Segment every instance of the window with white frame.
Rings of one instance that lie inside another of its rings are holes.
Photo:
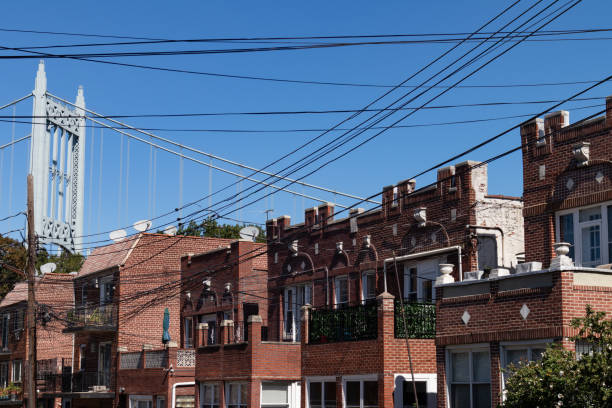
[[[112,276],[107,276],[100,279],[99,284],[100,300],[100,304],[103,306],[112,303],[114,294],[114,285]]]
[[[414,387],[412,381],[404,381],[402,391],[403,392],[402,399],[404,408],[411,408],[416,406],[416,401],[418,400],[419,407],[428,407],[427,400],[427,385],[426,381],[414,381]],[[415,396],[415,387],[416,389],[416,399]]]
[[[248,396],[247,383],[229,383],[226,387],[226,401],[227,408],[246,408],[248,403],[247,396]]]
[[[317,381],[309,381],[308,386],[308,396],[309,408],[334,408],[337,406],[336,399],[336,380],[331,380]]]
[[[0,324],[1,335],[0,342],[0,348],[5,349],[8,347],[8,335],[9,331],[10,315],[9,313],[5,313],[2,317]]]
[[[201,408],[219,408],[219,385],[214,383],[200,383],[200,402]]]
[[[217,314],[209,314],[207,315],[200,315],[199,319],[199,323],[208,323],[208,345],[212,345],[216,343],[217,319]]]
[[[302,306],[308,304],[312,305],[312,287],[309,283],[308,285],[302,285],[285,287],[284,292],[284,340],[293,341],[295,342],[300,341],[300,332],[302,313]]]
[[[335,278],[335,303],[336,307],[342,307],[348,305],[349,300],[348,285],[348,276],[340,276]]]
[[[184,336],[183,343],[185,348],[192,348],[193,346],[193,321],[191,317],[187,317],[185,318],[184,319]]]
[[[0,362],[0,387],[3,388],[7,386],[9,382],[9,369],[8,362]]]
[[[22,382],[23,362],[22,360],[13,360],[12,365],[12,382],[16,383],[20,383]]]
[[[130,396],[130,408],[152,408],[152,396],[136,395],[132,396]]]
[[[526,344],[506,345],[502,346],[502,358],[501,362],[503,370],[503,383],[505,388],[505,383],[511,374],[506,371],[511,364],[516,367],[523,364],[541,359],[548,343],[540,343],[538,344],[524,345]]]
[[[261,387],[261,407],[274,408],[289,408],[289,395],[290,383],[286,382],[262,382]]]
[[[166,401],[165,397],[161,396],[157,396],[159,397],[156,397],[156,408],[166,408]]]
[[[562,211],[558,212],[556,218],[556,237],[558,242],[567,242],[571,244],[569,255],[574,261],[577,266],[592,267],[612,262],[612,203],[608,202],[599,205]]]
[[[376,297],[376,272],[372,270],[373,271],[367,271],[362,274],[362,302],[365,303],[374,300]]]
[[[478,348],[474,349],[462,349],[450,351],[449,360],[449,375],[450,403],[451,408],[487,408],[491,407],[491,388],[490,357],[488,348]]]
[[[435,290],[434,283],[438,273],[438,259],[428,260],[416,263],[409,263],[404,265],[404,298],[409,301],[428,302],[435,302]]]
[[[392,198],[392,206],[395,207],[398,205],[399,201],[399,196],[398,187],[393,187]]]
[[[378,380],[373,376],[371,379],[345,379],[343,389],[344,406],[347,408],[378,408]]]

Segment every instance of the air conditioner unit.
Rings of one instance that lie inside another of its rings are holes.
[[[542,269],[542,263],[540,262],[528,262],[524,263],[521,263],[516,265],[516,273],[523,273],[535,271],[538,271]]]

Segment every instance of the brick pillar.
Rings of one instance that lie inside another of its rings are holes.
[[[498,342],[491,342],[490,345],[490,359],[491,381],[491,387],[492,405],[495,406],[502,402],[502,386],[500,356],[500,347]]]
[[[220,344],[229,344],[233,343],[234,333],[234,322],[231,320],[224,320],[221,322],[220,331]]]
[[[606,99],[606,126],[608,126],[612,125],[612,96],[608,96]]]
[[[197,338],[196,347],[204,347],[208,345],[208,331],[209,333],[208,323],[199,323],[198,325],[198,329],[196,334]]]
[[[248,407],[251,408],[260,408],[260,381],[256,379],[253,379],[248,382],[249,389],[247,398],[249,402]]]
[[[171,341],[166,345],[168,356],[168,363],[175,362],[173,366],[176,366],[177,358],[178,344],[175,342]]]
[[[381,362],[382,372],[379,372],[378,391],[379,407],[393,407],[394,403],[393,397],[394,385],[394,380],[393,369],[394,359],[393,355],[386,356],[389,350],[389,346],[394,340],[394,296],[387,292],[384,292],[377,296],[378,306],[378,341],[381,352],[381,357],[383,361]]]
[[[436,346],[437,380],[437,408],[447,408],[447,402],[448,397],[446,394],[447,390],[446,383],[446,369],[445,346]]]
[[[310,313],[311,305],[307,304],[301,307],[302,314],[302,318],[300,324],[300,340],[302,345],[308,344],[309,334],[309,317]]]
[[[248,323],[249,340],[248,340],[251,345],[254,346],[261,343],[261,337],[262,317],[258,315],[252,315],[248,317],[247,325]]]

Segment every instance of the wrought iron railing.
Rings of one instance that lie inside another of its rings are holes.
[[[116,328],[117,324],[117,309],[116,305],[105,305],[101,306],[84,306],[75,308],[68,311],[66,318],[68,328],[72,329],[99,328]]]
[[[114,387],[113,380],[110,370],[108,371],[92,371],[94,372],[84,371],[74,373],[70,375],[64,375],[62,385],[63,391],[68,392],[67,389],[71,385],[71,392],[105,392],[112,391]]]
[[[396,300],[395,305],[395,338],[407,338],[422,339],[435,338],[436,322],[436,305],[431,303],[409,302],[403,302],[400,300]],[[401,313],[403,307],[404,314]]]
[[[314,344],[319,343],[353,341],[376,339],[378,327],[378,316],[376,303],[356,306],[345,307],[338,309],[312,309],[309,318],[309,342]]]
[[[152,351],[146,351],[145,358],[145,368],[164,368],[168,367],[168,354],[167,350],[156,350]]]

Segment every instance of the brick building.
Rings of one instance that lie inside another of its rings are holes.
[[[197,348],[196,359],[196,393],[200,407],[232,406],[236,407],[285,406],[298,406],[299,401],[300,361],[299,344],[276,341],[268,336],[268,281],[266,244],[239,240],[218,249],[186,256],[182,258],[183,328],[182,344]]]
[[[569,125],[569,113],[564,111],[551,113],[542,120],[538,118],[520,128],[523,147],[525,246],[527,263],[518,268],[518,273],[484,279],[443,284],[437,288],[437,321],[438,407],[494,407],[503,399],[504,375],[503,368],[518,361],[538,359],[548,343],[558,342],[568,349],[579,352],[588,345],[567,340],[576,333],[570,326],[571,319],[583,316],[587,303],[597,310],[609,312],[612,308],[612,273],[609,265],[612,261],[612,97],[606,100],[606,115],[577,125]]]
[[[62,376],[47,380],[48,388],[54,387],[55,395],[63,397],[64,407],[96,407],[165,408],[169,403],[185,408],[193,407],[193,398],[194,351],[177,348],[180,337],[180,257],[184,254],[208,250],[225,244],[228,240],[220,239],[144,233],[107,246],[97,248],[88,256],[73,283],[74,307],[61,314],[64,325],[63,333],[70,333],[71,358],[65,358],[61,367]]]
[[[37,309],[36,332],[37,370],[37,378],[42,379],[48,376],[57,374],[62,360],[71,356],[72,350],[72,336],[62,333],[63,323],[53,317],[73,303],[73,293],[72,286],[74,274],[45,274],[36,278],[35,287]],[[27,355],[28,344],[30,340],[27,331],[27,282],[18,282],[0,303],[0,388],[12,383],[20,387],[22,392],[12,396],[0,397],[0,405],[25,406],[27,398],[26,370],[29,366]],[[50,408],[61,407],[61,400],[52,394],[48,395],[43,380],[37,385],[39,406],[43,408]]]
[[[462,281],[463,271],[480,269],[490,275],[503,275],[516,265],[518,256],[522,251],[522,201],[516,198],[488,195],[486,164],[465,162],[438,170],[437,184],[415,191],[415,182],[408,180],[382,190],[382,206],[374,211],[352,210],[348,218],[334,219],[334,206],[328,203],[305,211],[305,223],[291,225],[288,215],[267,222],[269,277],[268,336],[272,339],[301,345],[301,407],[376,407],[407,406],[414,400],[409,356],[412,360],[417,395],[422,408],[436,405],[435,291],[434,284],[442,269]],[[411,349],[408,356],[406,336]]]

